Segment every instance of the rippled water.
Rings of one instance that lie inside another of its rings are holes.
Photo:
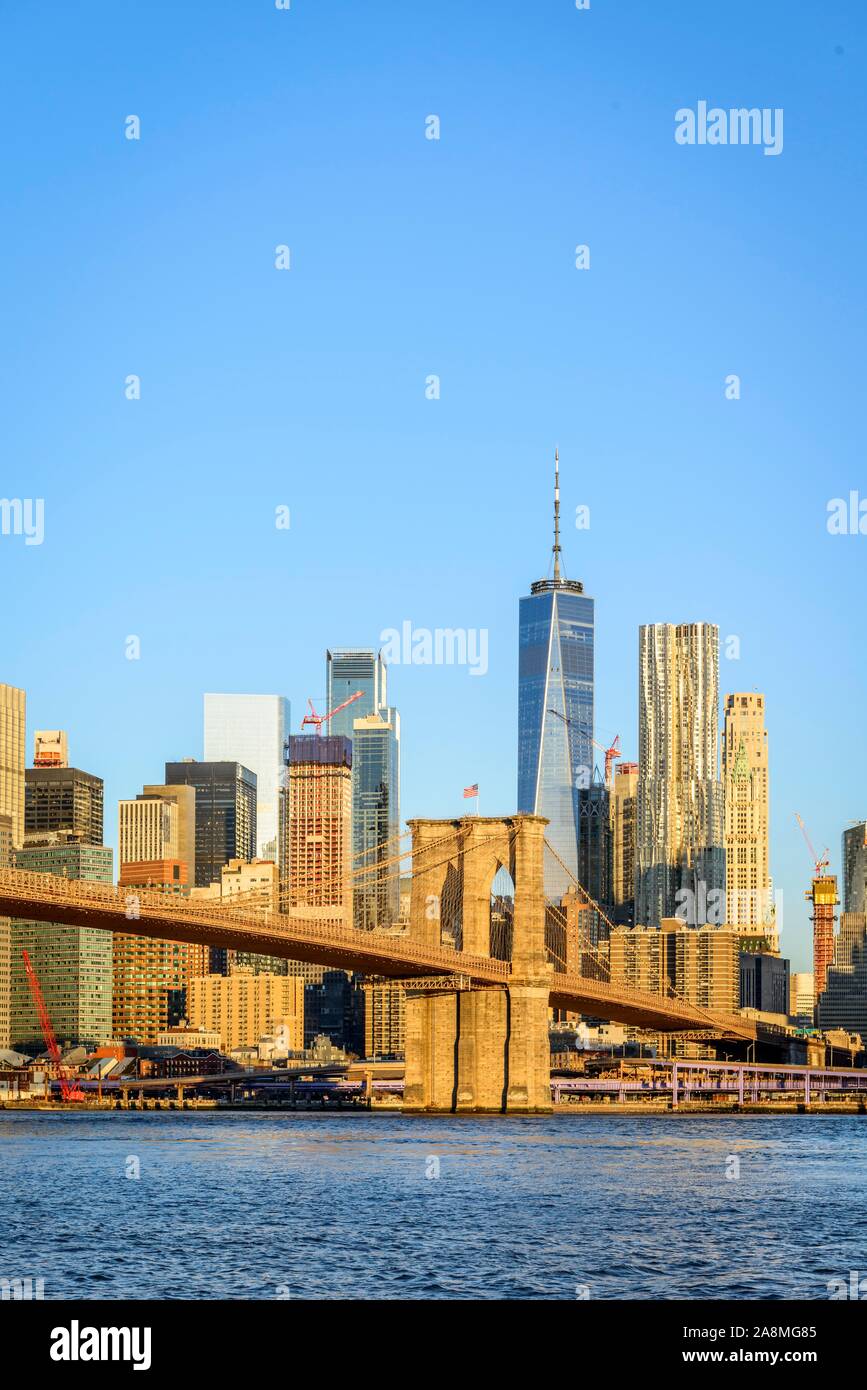
[[[828,1298],[827,1281],[867,1269],[867,1125],[857,1117],[556,1116],[548,1118],[418,1118],[393,1114],[145,1113],[61,1114],[0,1112],[0,1277],[44,1277],[46,1298],[288,1298],[573,1298],[582,1283],[594,1298]],[[727,1179],[732,1156],[739,1160],[740,1178]]]

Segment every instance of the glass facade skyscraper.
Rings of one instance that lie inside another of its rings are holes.
[[[206,887],[221,880],[221,869],[232,859],[250,860],[256,857],[257,795],[257,774],[235,761],[198,762],[190,760],[165,764],[165,781],[167,785],[190,785],[196,790],[195,845],[195,886]]]
[[[395,842],[400,832],[400,719],[397,710],[387,705],[387,668],[380,652],[373,649],[336,648],[326,653],[326,709],[334,709],[360,690],[363,695],[335,715],[326,726],[329,734],[348,736],[352,741],[352,856],[355,870],[393,858],[398,848]],[[353,896],[353,921],[357,928],[368,929],[395,922],[399,915],[399,889],[398,864],[358,879]]]
[[[867,914],[867,823],[860,821],[850,826],[843,832],[842,841],[843,887],[843,909],[845,913]]]
[[[560,867],[552,855],[545,855],[545,891],[549,901],[557,901],[573,886],[570,874],[580,881],[579,860],[580,793],[592,785],[592,743],[594,724],[594,600],[585,594],[582,583],[561,577],[559,533],[559,468],[555,462],[555,529],[553,577],[535,582],[519,606],[518,810],[547,817],[546,837],[569,872]]]
[[[273,695],[218,694],[208,693],[204,696],[204,762],[236,761],[257,775],[257,844],[253,855],[278,861],[279,790],[284,766],[285,745],[290,732],[290,703],[285,697]]]

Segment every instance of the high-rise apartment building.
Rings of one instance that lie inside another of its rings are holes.
[[[38,843],[51,835],[78,836],[83,844],[103,845],[104,788],[102,779],[77,768],[63,765],[50,765],[25,769],[25,844]]]
[[[837,920],[835,909],[839,904],[836,875],[821,874],[813,878],[810,889],[804,893],[812,908],[811,919],[813,927],[813,973],[817,1006],[826,985],[827,972],[834,960],[835,946],[835,924]]]
[[[205,887],[220,880],[222,867],[232,859],[250,860],[256,857],[257,821],[257,779],[255,773],[237,761],[200,762],[190,760],[166,763],[165,781],[169,788],[182,785],[195,788],[195,885]]]
[[[867,913],[867,822],[858,821],[847,827],[842,836],[843,896],[843,913]]]
[[[725,696],[722,762],[725,805],[726,905],[725,922],[743,928],[759,928],[771,925],[773,912],[769,863],[769,811],[768,738],[765,726],[765,698],[759,693],[736,693]]]
[[[11,816],[13,844],[16,848],[23,844],[25,815],[25,748],[26,696],[23,690],[4,684],[0,684],[0,815]]]
[[[377,1058],[403,1056],[405,1052],[406,1026],[405,1022],[406,996],[404,988],[397,981],[383,980],[364,984],[364,1054],[366,1058]]]
[[[867,913],[843,912],[833,962],[828,970],[825,988],[818,998],[817,1023],[821,1030],[842,1029],[860,1035],[863,1042],[867,1043]]]
[[[387,704],[387,668],[380,651],[361,648],[336,648],[326,652],[326,708],[338,710],[327,724],[328,734],[352,739],[352,852],[354,868],[384,866],[359,878],[354,889],[354,923],[359,929],[393,924],[399,916],[399,881],[395,865],[388,867],[385,863],[397,853],[400,827],[400,718],[397,710]],[[338,708],[358,692],[362,694],[343,709]]]
[[[206,693],[204,697],[204,762],[235,761],[256,774],[257,792],[256,817],[257,821],[256,844],[250,858],[257,857],[276,861],[278,853],[279,793],[285,761],[285,746],[291,727],[290,701],[284,696]]]
[[[724,801],[719,772],[719,641],[717,625],[706,623],[677,625],[662,623],[639,628],[639,758],[636,869],[636,921],[643,925],[657,927],[664,918],[680,915],[693,926],[708,920],[703,904],[715,905],[725,888]]]
[[[732,1014],[738,1010],[740,993],[740,936],[729,928],[705,925],[694,929],[681,920],[668,918],[663,920],[658,928],[643,926],[614,928],[609,941],[611,983],[664,995],[673,990],[678,997],[704,1009]]]
[[[40,1025],[23,969],[22,950],[27,950],[40,984],[48,1013],[60,1046],[107,1042],[112,1035],[112,934],[105,930],[14,919],[12,924],[11,1003],[11,1045],[41,1052],[44,1046]],[[110,884],[113,880],[111,849],[78,841],[54,842],[50,836],[48,844],[33,844],[15,851],[16,868],[39,873],[53,873],[72,880],[83,880]]]
[[[299,910],[352,924],[351,837],[352,777],[352,743],[342,735],[290,735],[282,830],[284,850],[281,860],[281,901],[284,910]]]
[[[566,579],[561,573],[559,526],[559,462],[555,455],[553,576],[531,583],[531,593],[519,601],[518,742],[518,811],[547,817],[546,835],[565,869],[548,853],[545,860],[545,893],[549,901],[559,902],[579,877],[580,791],[591,786],[593,762],[592,745],[594,724],[594,602],[579,581]]]
[[[220,1033],[223,1050],[255,1046],[261,1037],[285,1029],[289,1050],[301,1052],[304,1046],[304,983],[296,976],[237,971],[229,976],[210,975],[191,980],[188,991],[188,1020],[192,1027]]]
[[[633,925],[635,918],[635,866],[637,819],[638,763],[619,763],[615,770],[610,800],[612,883],[612,899],[615,922],[619,925]]]
[[[160,1033],[180,1022],[186,1011],[186,986],[193,973],[200,974],[206,970],[206,947],[118,932],[114,932],[112,946],[113,973],[112,984],[112,1034],[115,1039],[132,1039],[142,1044],[155,1045]],[[134,860],[120,864],[119,886],[129,889],[128,899],[134,901],[136,888],[185,895],[187,890],[187,865],[178,859]]]

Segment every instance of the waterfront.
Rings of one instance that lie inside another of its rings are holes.
[[[64,1114],[1,1112],[0,1117],[0,1277],[44,1278],[46,1299],[383,1298],[496,1298],[575,1299],[580,1285],[595,1299],[723,1298],[828,1299],[828,1281],[867,1271],[867,1222],[861,1202],[867,1176],[867,1130],[859,1116],[593,1116],[425,1118],[385,1114],[170,1112]]]

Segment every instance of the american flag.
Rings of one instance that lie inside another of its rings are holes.
[[[479,789],[478,784],[474,784],[471,786],[464,788],[463,795],[464,799],[478,797]]]

